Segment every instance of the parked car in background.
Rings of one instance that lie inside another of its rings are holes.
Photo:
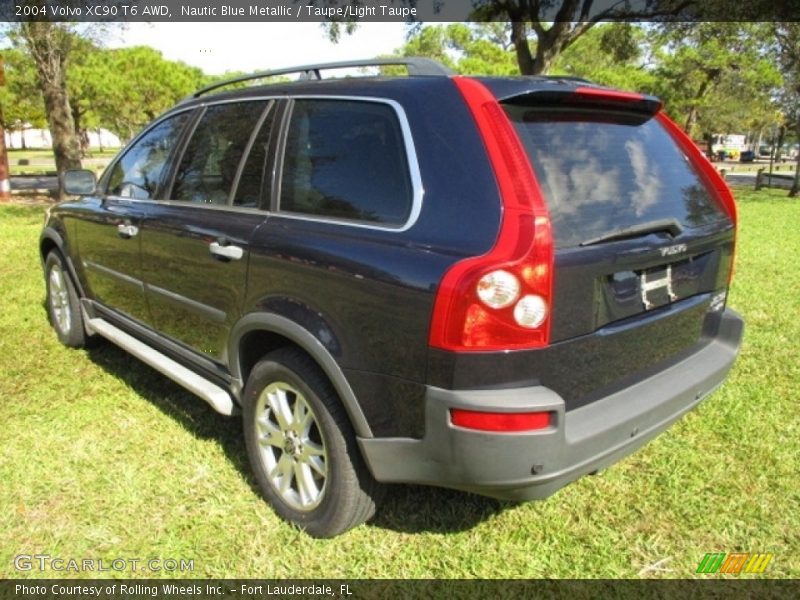
[[[40,241],[49,316],[59,340],[78,348],[94,335],[106,338],[180,383],[225,415],[241,415],[247,450],[259,489],[279,515],[318,537],[337,535],[373,516],[382,483],[414,483],[441,486],[517,501],[546,497],[566,484],[623,458],[667,428],[722,383],[739,349],[744,322],[727,304],[738,217],[731,192],[698,148],[662,111],[659,99],[559,77],[462,77],[429,60],[399,58],[294,68],[235,79],[231,83],[299,71],[305,80],[221,91],[222,83],[198,92],[157,118],[113,160],[97,183],[90,171],[67,172],[66,189],[79,197],[50,208]],[[326,69],[400,63],[409,77],[321,78]]]

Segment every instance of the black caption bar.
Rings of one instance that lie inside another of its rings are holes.
[[[452,22],[506,20],[507,16],[501,8],[530,7],[529,0],[1,0],[0,20],[11,22],[42,21],[83,22],[204,22],[211,21],[234,22],[328,22]],[[724,11],[710,10],[703,0],[607,0],[591,0],[580,2],[573,13],[561,12],[563,2],[556,1],[538,4],[542,21],[569,21],[594,19],[642,21],[664,19],[679,21],[708,20],[753,21],[787,21],[800,19],[800,0],[785,0],[781,2],[758,0],[726,6]]]
[[[451,600],[488,598],[524,600],[538,598],[574,600],[605,598],[625,599],[690,597],[694,599],[721,598],[732,600],[757,598],[780,600],[797,597],[800,592],[800,580],[784,580],[723,578],[719,579],[672,580],[361,580],[84,580],[77,579],[0,580],[0,598],[19,600],[82,600],[91,599],[114,600],[182,600],[189,598],[200,600],[256,600],[293,598],[314,600],[329,599],[365,600],[370,599],[391,600],[396,598],[406,600],[444,598]]]

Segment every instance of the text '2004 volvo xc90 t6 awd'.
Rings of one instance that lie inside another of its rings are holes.
[[[303,73],[300,81],[217,91],[204,89],[159,117],[122,151],[97,182],[89,171],[67,172],[64,186],[77,197],[51,209],[41,239],[50,319],[61,341],[77,348],[92,334],[107,338],[188,388],[222,414],[241,414],[249,457],[259,487],[278,514],[316,536],[333,536],[371,518],[380,482],[409,482],[443,486],[511,500],[537,499],[630,453],[670,425],[723,381],[736,356],[744,327],[739,315],[725,307],[734,253],[737,212],[730,191],[690,139],[663,113],[658,99],[558,77],[481,78],[457,76],[425,58],[305,66],[266,74]],[[405,65],[408,77],[321,78],[324,69],[392,63]]]

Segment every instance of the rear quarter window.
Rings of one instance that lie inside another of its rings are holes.
[[[297,99],[294,105],[288,130],[281,180],[280,211],[324,218],[366,222],[399,227],[408,220],[412,207],[413,193],[403,135],[396,113],[390,105],[378,102],[317,99]]]
[[[557,247],[572,247],[611,232],[640,224],[663,219],[674,219],[684,227],[696,228],[721,220],[724,215],[687,158],[669,135],[653,117],[610,111],[571,110],[547,107],[505,106],[506,111],[516,128],[530,159],[549,208]]]

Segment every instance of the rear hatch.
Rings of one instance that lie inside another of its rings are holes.
[[[525,148],[548,206],[553,227],[555,260],[551,345],[539,358],[543,382],[559,391],[573,408],[695,349],[723,306],[732,264],[735,225],[697,156],[678,142],[665,122],[657,99],[574,85],[562,90],[518,94],[500,99]],[[569,374],[563,372],[563,364],[572,364]]]

